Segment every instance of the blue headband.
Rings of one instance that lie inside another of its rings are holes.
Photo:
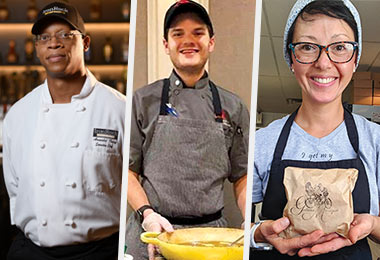
[[[298,0],[294,5],[292,9],[289,14],[285,28],[283,45],[284,57],[287,63],[290,68],[292,63],[291,58],[289,55],[288,49],[287,42],[289,31],[291,27],[297,18],[299,14],[307,5],[316,0]],[[361,56],[362,46],[362,32],[360,18],[359,14],[357,10],[352,3],[348,0],[342,0],[353,16],[357,25],[358,37],[358,52],[356,64],[356,68],[357,68]]]

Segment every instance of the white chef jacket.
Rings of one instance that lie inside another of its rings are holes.
[[[3,164],[5,180],[10,199],[11,223],[17,225],[36,245],[48,247],[86,242],[104,238],[118,231],[119,223],[122,169],[122,155],[125,107],[125,96],[98,81],[88,70],[87,78],[80,93],[72,97],[70,104],[53,104],[46,81],[12,106],[5,118],[3,128]]]

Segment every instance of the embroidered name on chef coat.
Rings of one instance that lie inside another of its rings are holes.
[[[105,129],[98,128],[94,128],[93,131],[93,135],[96,147],[97,146],[109,148],[113,148],[113,147],[117,142],[118,135],[118,131],[117,130]]]

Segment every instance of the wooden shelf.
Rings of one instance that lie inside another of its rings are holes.
[[[91,32],[92,31],[104,31],[111,32],[109,31],[115,32],[119,32],[117,33],[124,32],[129,32],[130,23],[85,23],[85,27],[87,31]]]
[[[101,65],[87,65],[88,68],[92,71],[101,71],[107,73],[114,72],[118,72],[123,71],[128,69],[128,65],[123,64],[107,65],[103,64]]]

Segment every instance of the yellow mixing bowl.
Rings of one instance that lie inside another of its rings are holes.
[[[188,229],[180,229],[176,230],[172,233],[162,232],[164,233],[146,232],[141,234],[141,240],[146,243],[153,244],[158,246],[163,256],[168,260],[243,260],[243,243],[232,246],[222,246],[219,244],[218,246],[206,245],[201,246],[196,244],[200,242],[203,244],[219,242],[223,243],[228,242],[230,243],[234,241],[245,232],[239,229],[225,228],[190,228]]]

